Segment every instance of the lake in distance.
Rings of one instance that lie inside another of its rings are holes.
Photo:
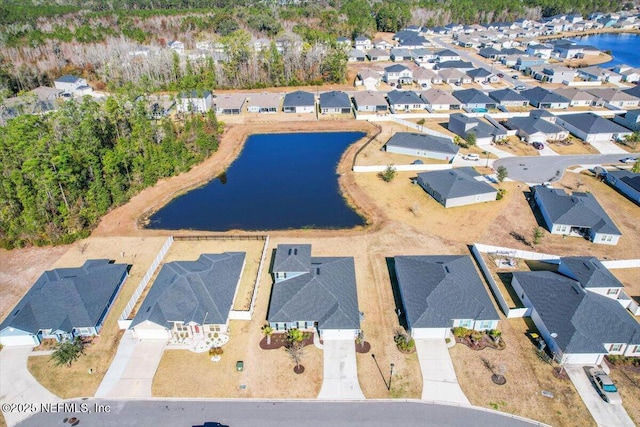
[[[225,173],[204,185],[176,198],[150,217],[148,228],[159,229],[188,229],[212,231],[245,230],[249,231],[312,228],[351,228],[365,223],[363,218],[347,205],[339,190],[336,167],[344,151],[352,144],[364,136],[364,132],[332,132],[322,133],[259,134],[248,137],[242,152]]]
[[[581,44],[586,44],[594,46],[603,51],[610,50],[613,56],[613,60],[600,65],[604,67],[612,67],[619,64],[625,64],[634,67],[640,67],[640,53],[638,52],[640,45],[640,35],[636,34],[618,33],[603,33],[601,34],[591,35],[574,38],[570,38],[571,41]]]

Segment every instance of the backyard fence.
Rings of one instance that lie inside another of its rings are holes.
[[[236,320],[251,320],[252,316],[255,306],[256,298],[259,285],[264,264],[266,259],[267,250],[269,243],[269,236],[267,235],[264,240],[264,244],[258,268],[258,270],[252,294],[250,306],[248,310],[234,310],[230,311],[229,318]]]
[[[358,149],[353,157],[352,168],[353,170],[356,166],[355,165],[358,155],[373,141],[379,136],[382,131],[382,128],[378,125],[374,123],[370,122],[371,125],[374,126],[377,130],[369,139],[369,140]]]
[[[268,239],[268,235],[185,235],[183,236],[175,236],[172,238],[176,241],[190,241],[213,240],[264,240]]]
[[[174,240],[173,236],[169,236],[139,284],[120,317],[118,322],[120,329],[127,329],[131,321],[127,321],[140,296],[146,287],[148,283],[171,246]]]
[[[559,256],[555,255],[534,252],[510,248],[494,246],[476,243],[474,245],[480,253],[486,253],[506,256],[514,258],[518,258],[530,260],[556,260],[560,258]]]
[[[393,165],[396,171],[426,171],[443,170],[452,169],[452,164],[417,164],[415,165]],[[362,165],[360,166],[353,166],[353,172],[383,172],[387,169],[388,165]]]
[[[600,262],[608,269],[629,268],[640,268],[640,259],[630,259],[628,260],[605,260]]]

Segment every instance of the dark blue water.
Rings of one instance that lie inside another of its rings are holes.
[[[602,66],[614,66],[618,64],[625,64],[634,67],[640,67],[640,35],[634,34],[619,34],[606,33],[602,34],[592,35],[569,39],[575,42],[583,44],[588,44],[596,47],[603,51],[610,50],[614,58],[613,60],[601,65]]]
[[[340,194],[336,166],[346,148],[366,134],[360,132],[331,133],[262,134],[251,136],[247,139],[243,151],[224,174],[210,182],[175,199],[152,216],[148,227],[158,229],[191,229],[217,231],[239,230],[268,230],[298,228],[349,228],[364,224],[363,218],[347,205]]]

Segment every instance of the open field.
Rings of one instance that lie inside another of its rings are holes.
[[[29,358],[28,365],[29,370],[39,382],[53,393],[63,398],[93,396],[106,372],[116,351],[122,332],[118,328],[117,321],[137,286],[165,241],[166,237],[154,237],[134,238],[128,237],[96,238],[93,237],[74,243],[50,268],[81,266],[87,259],[110,259],[120,263],[126,263],[132,265],[129,275],[109,313],[99,335],[90,346],[86,347],[85,354],[70,367],[56,367],[50,360],[50,356],[34,356]],[[89,369],[93,370],[92,374],[88,373]]]
[[[450,350],[458,378],[462,389],[473,405],[489,408],[530,418],[555,426],[596,426],[593,420],[569,379],[557,379],[553,374],[553,366],[549,365],[538,358],[534,346],[524,334],[533,327],[527,323],[529,319],[502,319],[500,326],[503,339],[507,345],[504,350],[485,349],[480,351],[472,350],[461,344],[457,344]],[[493,366],[494,372],[502,370],[508,382],[502,386],[494,384],[491,380],[492,371],[485,365],[486,361]],[[553,392],[553,398],[542,396],[541,391]]]

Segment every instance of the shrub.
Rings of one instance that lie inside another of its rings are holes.
[[[470,330],[464,327],[453,327],[452,330],[453,335],[458,338],[462,338],[470,334]]]
[[[293,328],[288,331],[287,336],[287,340],[290,342],[299,342],[303,341],[304,337],[304,333],[298,329],[297,328]]]
[[[219,347],[211,347],[209,350],[209,355],[214,356],[218,355],[218,356],[223,354],[223,349]]]
[[[415,343],[414,339],[409,337],[405,332],[398,330],[394,337],[394,342],[396,343],[397,347],[400,351],[407,352],[412,352],[415,347]]]
[[[382,179],[386,182],[391,182],[395,177],[397,173],[396,168],[392,165],[390,164],[381,175]]]

